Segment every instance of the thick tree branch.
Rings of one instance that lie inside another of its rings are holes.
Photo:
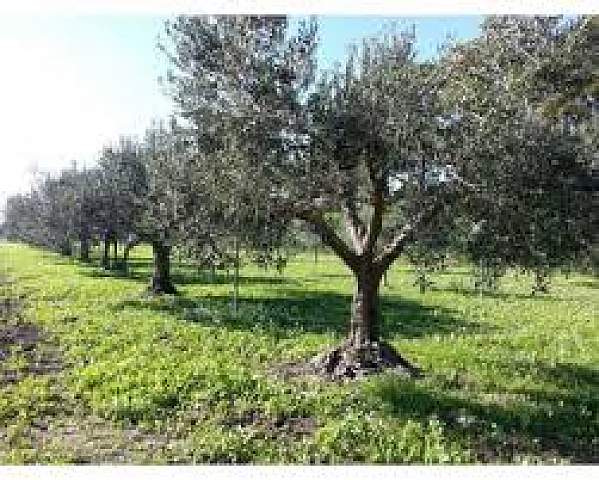
[[[375,185],[374,191],[372,197],[373,212],[365,239],[364,244],[364,254],[371,255],[375,247],[383,226],[383,218],[385,207],[384,201],[385,185],[383,181],[377,180],[374,185]]]
[[[410,243],[413,240],[415,232],[417,228],[416,223],[407,223],[400,229],[389,244],[383,248],[382,252],[377,257],[375,261],[377,268],[381,272],[385,272],[389,267],[402,253],[406,245]]]
[[[345,171],[339,179],[339,185],[336,193],[340,202],[342,211],[345,219],[346,229],[352,241],[354,249],[358,255],[362,253],[366,226],[359,213],[359,206],[356,200],[357,184],[357,180],[354,172]]]
[[[296,217],[312,225],[315,231],[320,237],[323,243],[331,248],[344,262],[354,272],[358,267],[358,257],[356,253],[349,248],[346,244],[337,234],[334,229],[324,218],[320,212],[306,211],[296,213]]]
[[[358,213],[354,199],[350,197],[346,197],[344,201],[343,211],[345,218],[346,226],[355,250],[359,254],[361,254],[364,245],[365,227],[363,222]]]

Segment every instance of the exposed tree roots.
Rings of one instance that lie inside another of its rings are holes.
[[[382,342],[374,342],[363,345],[355,346],[348,340],[331,350],[315,357],[306,363],[301,364],[289,365],[282,369],[283,376],[314,375],[332,380],[358,379],[372,374],[389,371],[411,378],[421,378],[423,375],[420,369],[405,359],[389,344]]]

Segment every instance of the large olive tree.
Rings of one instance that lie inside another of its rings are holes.
[[[234,145],[237,162],[220,162],[219,175],[235,171],[240,182],[251,186],[257,205],[278,217],[302,220],[343,262],[356,279],[347,339],[342,345],[320,358],[318,366],[329,374],[350,376],[392,365],[415,375],[419,372],[381,339],[381,316],[379,308],[379,288],[384,273],[412,242],[461,216],[479,222],[490,199],[514,199],[509,193],[519,172],[525,171],[527,182],[540,180],[556,173],[571,173],[575,166],[569,150],[563,147],[560,135],[530,112],[514,78],[493,63],[493,47],[502,45],[488,25],[479,40],[445,55],[438,63],[416,62],[413,35],[396,33],[363,42],[350,53],[344,68],[315,79],[316,28],[313,22],[302,24],[295,35],[288,32],[286,19],[277,17],[181,17],[168,24],[166,51],[173,67],[167,76],[178,112],[209,148],[204,158],[218,157],[227,146]],[[529,228],[544,220],[525,214],[517,217],[517,224]],[[553,169],[546,172],[534,163],[535,155],[544,154]],[[528,191],[537,186],[521,182],[515,185]],[[213,195],[228,195],[230,191],[216,190]],[[512,60],[521,61],[516,48]],[[493,188],[506,194],[498,197]]]

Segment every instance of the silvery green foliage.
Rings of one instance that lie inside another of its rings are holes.
[[[437,61],[416,62],[413,34],[393,31],[353,47],[344,66],[316,76],[317,23],[310,19],[292,33],[285,17],[212,16],[179,17],[168,23],[162,48],[172,65],[163,82],[174,101],[176,121],[151,127],[141,142],[124,139],[102,151],[98,169],[81,172],[71,171],[40,181],[30,194],[10,198],[7,210],[7,229],[20,238],[59,249],[82,236],[124,238],[134,231],[143,237],[224,255],[240,242],[266,250],[281,243],[290,225],[301,224],[335,252],[356,275],[367,270],[377,277],[414,241],[439,229],[459,228],[473,258],[536,269],[557,265],[593,244],[597,223],[591,171],[596,162],[596,77],[586,52],[595,46],[596,17],[583,17],[568,23],[557,17],[489,17],[477,39],[445,49]]]
[[[354,270],[362,260],[376,263],[381,272],[399,254],[406,236],[413,228],[409,222],[416,218],[421,222],[423,203],[431,210],[443,210],[432,204],[443,196],[444,182],[420,181],[435,169],[446,168],[447,127],[435,103],[439,87],[434,66],[415,63],[414,38],[406,34],[393,34],[381,41],[367,41],[352,53],[344,71],[337,71],[316,81],[314,75],[316,32],[314,24],[306,23],[295,36],[285,34],[286,20],[275,18],[221,17],[182,17],[168,25],[168,33],[173,71],[167,76],[178,111],[197,135],[199,148],[206,152],[219,152],[224,159],[231,150],[238,155],[238,162],[226,162],[219,171],[222,176],[242,171],[241,178],[234,189],[217,189],[214,195],[228,195],[249,184],[254,195],[250,203],[256,209],[275,213],[274,218],[297,218],[304,221]],[[407,175],[405,182],[392,188],[394,178],[401,174]]]
[[[475,263],[485,262],[505,266],[520,266],[543,275],[552,268],[569,261],[589,242],[590,196],[576,187],[577,179],[587,176],[588,155],[578,130],[564,127],[565,123],[545,115],[546,102],[552,96],[535,86],[546,71],[559,46],[573,33],[570,29],[561,25],[558,18],[540,17],[492,17],[485,21],[481,37],[451,49],[444,59],[447,83],[444,93],[446,105],[454,105],[460,117],[459,140],[455,152],[461,161],[457,171],[472,194],[465,196],[467,207],[463,210],[480,228],[469,238],[467,250]]]
[[[68,254],[72,253],[72,243],[92,236],[96,227],[100,209],[99,196],[99,172],[94,169],[80,171],[74,166],[55,175],[40,175],[28,194],[19,194],[7,199],[6,218],[6,230],[9,237],[45,247]]]
[[[188,185],[191,180],[185,174],[183,158],[185,152],[180,140],[175,134],[173,124],[170,128],[161,123],[157,123],[147,130],[143,141],[139,147],[141,157],[145,172],[146,182],[144,200],[144,211],[139,227],[142,237],[152,242],[160,242],[171,245],[175,240],[178,229],[185,215],[189,191]]]
[[[105,146],[98,161],[101,174],[100,181],[100,207],[97,220],[101,234],[112,239],[118,239],[124,241],[130,233],[137,230],[138,224],[145,209],[144,199],[147,192],[147,183],[145,167],[143,163],[139,146],[133,138],[122,137],[112,145]]]
[[[163,42],[163,49],[172,61],[173,71],[167,74],[166,85],[173,98],[180,123],[180,134],[184,136],[187,150],[186,161],[196,180],[194,192],[208,195],[209,201],[194,207],[200,211],[189,216],[184,229],[189,234],[185,242],[198,251],[207,251],[208,256],[230,249],[237,240],[259,249],[280,242],[287,222],[286,218],[273,213],[269,194],[271,178],[263,174],[262,168],[268,163],[275,169],[285,127],[292,119],[289,109],[301,78],[308,77],[313,66],[295,61],[301,58],[300,50],[314,47],[300,41],[293,50],[288,49],[285,37],[286,18],[270,17],[266,19],[247,17],[180,17],[167,25],[167,41]]]

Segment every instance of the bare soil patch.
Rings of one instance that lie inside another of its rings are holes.
[[[25,320],[22,315],[25,299],[24,295],[12,296],[5,289],[0,300],[0,385],[18,381],[28,374],[40,375],[55,373],[62,369],[59,352],[57,346],[53,344],[48,335],[43,332],[41,328]],[[19,353],[23,355],[27,365],[22,368],[11,368],[6,365],[14,353]],[[5,277],[1,277],[0,284],[5,287],[12,282]]]

